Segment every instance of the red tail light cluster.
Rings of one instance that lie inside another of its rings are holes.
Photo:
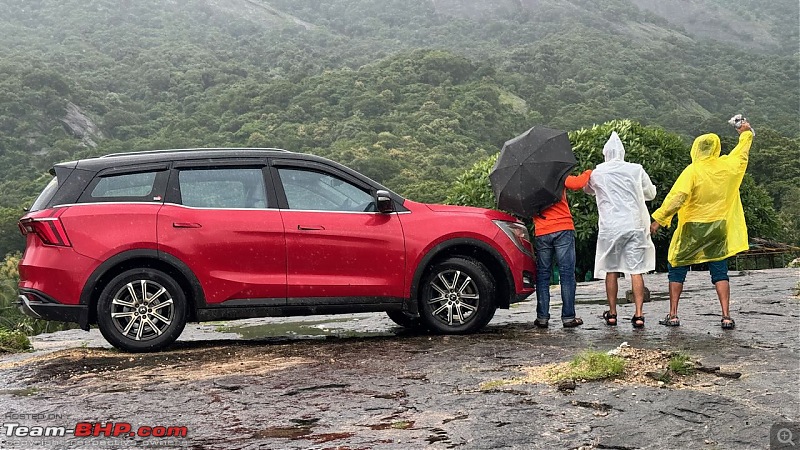
[[[40,238],[45,245],[61,246],[70,247],[71,245],[62,223],[58,217],[50,217],[34,218],[28,217],[20,220],[18,225],[23,235],[34,234]]]

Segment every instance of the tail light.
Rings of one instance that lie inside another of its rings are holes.
[[[18,224],[21,232],[25,236],[31,234],[35,234],[46,245],[71,247],[71,244],[62,223],[58,217],[46,217],[36,218],[28,217],[20,220]]]

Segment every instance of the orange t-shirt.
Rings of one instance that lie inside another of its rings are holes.
[[[566,230],[574,230],[574,225],[572,216],[569,207],[565,190],[562,195],[561,201],[547,208],[538,215],[533,217],[535,237]],[[591,174],[591,170],[587,170],[578,176],[568,176],[565,182],[565,188],[572,190],[578,190],[583,188],[588,182]]]

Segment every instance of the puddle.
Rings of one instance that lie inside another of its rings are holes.
[[[39,389],[32,387],[21,389],[4,389],[0,390],[0,395],[10,395],[20,397],[28,396],[32,396],[38,393]]]
[[[218,326],[216,331],[237,334],[243,339],[258,339],[280,337],[303,338],[350,337],[365,337],[390,336],[394,334],[388,331],[370,330],[354,330],[341,327],[332,327],[328,324],[337,323],[348,323],[353,321],[347,318],[342,319],[332,319],[321,321],[313,321],[259,324],[224,325]]]
[[[296,439],[312,434],[312,428],[307,426],[292,426],[290,427],[272,427],[257,431],[253,433],[253,437],[262,439],[267,438],[273,438]]]

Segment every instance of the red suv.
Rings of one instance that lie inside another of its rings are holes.
[[[195,149],[126,153],[57,164],[50,172],[54,177],[18,224],[28,243],[19,267],[20,307],[36,318],[76,322],[85,330],[95,323],[109,343],[128,351],[153,351],[167,346],[177,338],[187,322],[278,316],[385,311],[394,322],[407,327],[423,327],[439,333],[469,333],[480,329],[490,321],[496,310],[528,297],[534,290],[535,271],[530,240],[525,226],[507,214],[485,209],[417,203],[403,198],[353,170],[321,157],[272,149]]]

